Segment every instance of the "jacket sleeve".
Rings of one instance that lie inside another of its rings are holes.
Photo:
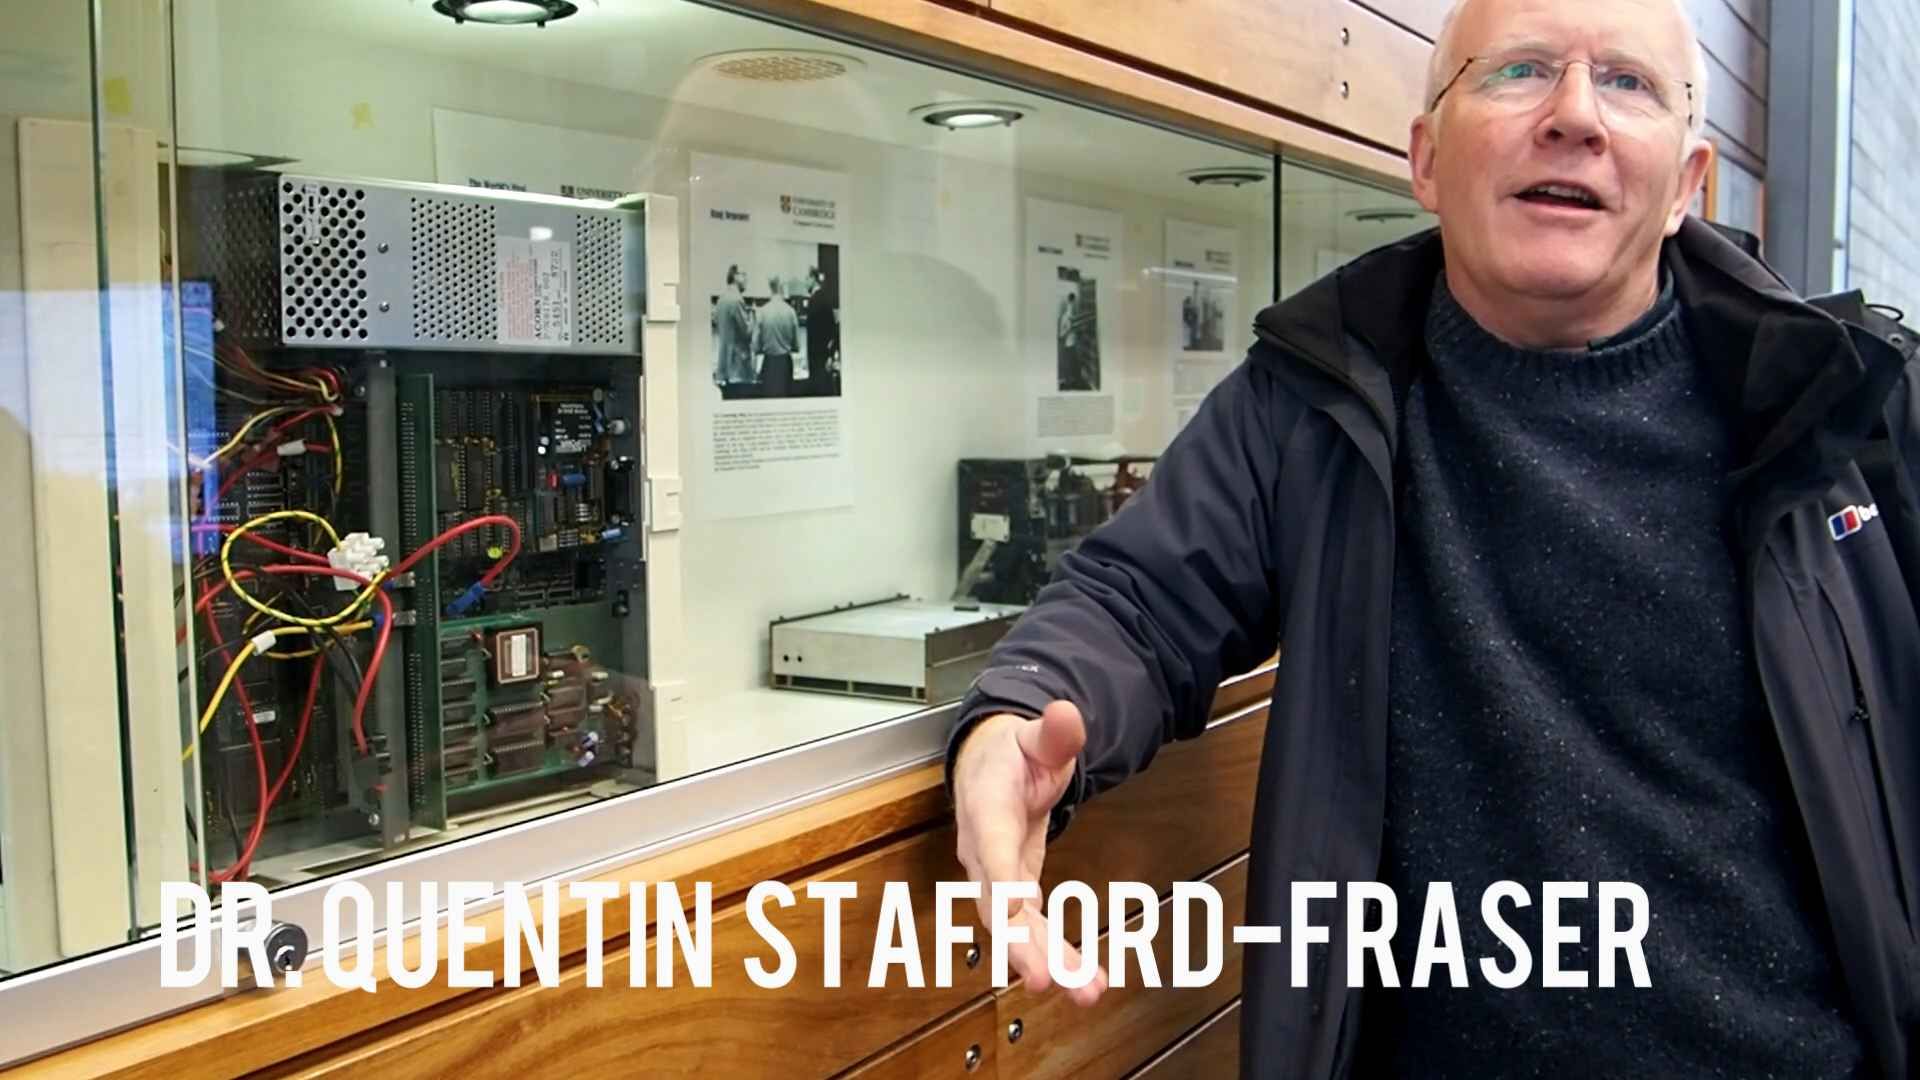
[[[1249,669],[1274,651],[1280,623],[1275,590],[1276,494],[1282,449],[1302,408],[1276,392],[1273,379],[1256,355],[1261,348],[1214,389],[1154,466],[1150,479],[1113,518],[1060,559],[1053,579],[998,646],[962,703],[948,745],[948,778],[959,743],[977,720],[1004,711],[1034,718],[1054,699],[1070,700],[1081,710],[1089,736],[1074,777],[1053,817],[1053,833],[1064,828],[1074,806],[1145,768],[1165,740],[1195,736],[1204,729],[1212,697],[1223,677]]]
[[[1904,373],[1889,400],[1888,425],[1894,448],[1894,461],[1899,489],[1897,506],[1881,509],[1889,527],[1906,538],[1906,543],[1895,550],[1905,552],[1903,560],[1916,609],[1920,609],[1920,527],[1920,351],[1906,364]]]
[[[1906,475],[1912,486],[1909,491],[1920,491],[1920,352],[1907,363],[1903,377],[1897,385],[1890,404],[1890,426],[1899,455],[1906,469]]]

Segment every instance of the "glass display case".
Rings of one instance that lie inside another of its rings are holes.
[[[107,0],[6,7],[0,28],[21,49],[0,80],[14,154],[0,174],[0,500],[0,590],[10,613],[0,688],[11,709],[0,748],[0,972],[17,976],[148,936],[164,881],[253,882],[290,893],[343,874],[441,878],[521,879],[573,868],[929,757],[972,674],[1067,550],[1151,480],[1153,460],[1249,346],[1254,313],[1356,253],[1428,224],[1406,196],[1236,148],[687,0],[599,0],[533,25],[484,21],[514,7],[384,0]]]

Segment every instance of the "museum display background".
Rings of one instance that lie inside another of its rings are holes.
[[[1197,186],[1181,174],[1209,166],[1273,170],[1274,159],[679,0],[606,0],[582,17],[541,29],[455,26],[422,3],[174,0],[171,63],[125,33],[102,38],[105,63],[134,73],[100,88],[103,120],[134,131],[177,132],[178,146],[284,159],[300,174],[436,183],[436,109],[633,141],[624,190],[677,196],[683,215],[692,204],[692,155],[722,155],[838,173],[846,179],[846,236],[840,254],[841,407],[851,505],[768,515],[717,517],[704,504],[693,417],[713,393],[703,297],[720,283],[683,279],[678,352],[684,485],[684,643],[694,718],[685,771],[708,769],[907,713],[905,704],[768,688],[768,621],[899,593],[940,600],[954,588],[956,465],[963,458],[1035,457],[1057,448],[1031,430],[1031,398],[1054,370],[1035,361],[1030,338],[1054,313],[1029,311],[1023,260],[1034,199],[1118,214],[1120,261],[1102,288],[1102,394],[1115,397],[1115,432],[1078,453],[1156,455],[1176,432],[1175,339],[1165,246],[1169,221],[1226,229],[1236,238],[1237,275],[1221,353],[1235,359],[1247,348],[1254,312],[1352,255],[1428,224],[1404,196],[1292,165],[1244,187]],[[87,120],[91,109],[86,11],[33,5],[0,16],[33,61],[0,75],[0,96],[9,114]],[[701,58],[738,49],[820,50],[849,61],[847,74],[814,83],[763,83],[727,78]],[[916,105],[967,98],[1012,103],[1029,113],[1013,126],[946,132],[909,115]],[[11,162],[0,170],[0,291],[20,298],[17,177]],[[697,228],[681,228],[681,268],[696,267]],[[32,564],[35,538],[23,530],[0,539]],[[21,496],[27,478],[0,474],[0,488]],[[10,569],[0,588],[33,585]],[[35,662],[17,654],[0,679]],[[164,40],[167,23],[148,23],[151,40]],[[1,402],[24,414],[23,391]],[[97,480],[105,463],[81,464]]]

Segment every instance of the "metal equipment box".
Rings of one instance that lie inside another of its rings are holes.
[[[557,197],[436,185],[266,173],[234,179],[212,174],[184,187],[202,232],[185,252],[190,276],[210,277],[222,283],[217,298],[224,329],[249,345],[607,354],[638,353],[644,292],[640,214],[632,209]]]
[[[770,627],[771,670],[774,687],[923,703],[947,702],[962,695],[985,664],[990,651],[1024,609],[1019,606],[970,602],[931,602],[901,597],[773,622]]]

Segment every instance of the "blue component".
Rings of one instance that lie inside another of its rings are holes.
[[[177,381],[184,392],[188,453],[194,460],[202,460],[220,444],[214,424],[216,407],[214,396],[215,367],[214,356],[215,334],[212,287],[210,282],[190,280],[179,283],[180,323],[174,323],[174,306],[170,297],[161,305],[163,330],[170,351],[176,337],[181,347],[183,376],[178,380],[166,380],[171,399]],[[208,467],[202,476],[200,496],[205,515],[215,517],[215,500],[224,469]],[[207,531],[192,536],[191,547],[197,556],[218,551],[222,538],[219,532]]]
[[[573,488],[583,487],[588,483],[588,476],[583,472],[567,472],[560,475],[560,482],[564,487]]]
[[[612,542],[617,541],[623,538],[625,534],[625,528],[616,526],[607,528],[601,533],[600,538],[602,542]]]
[[[487,593],[487,589],[481,584],[477,582],[446,606],[447,615],[455,617],[462,616],[479,604]]]

